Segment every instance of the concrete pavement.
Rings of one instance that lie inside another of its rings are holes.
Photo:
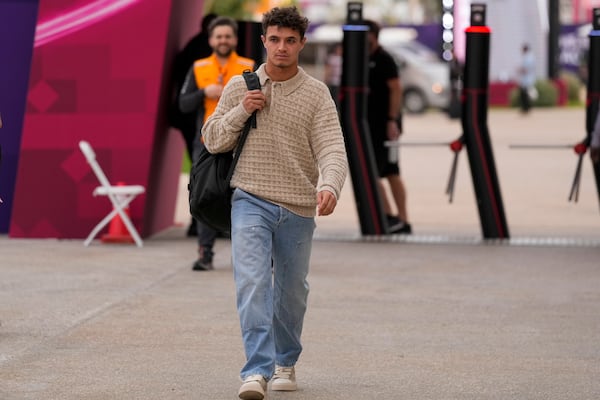
[[[526,118],[511,110],[491,110],[490,126],[512,240],[494,243],[481,240],[466,156],[461,160],[454,203],[443,195],[452,153],[444,146],[407,146],[402,151],[402,166],[409,192],[409,211],[416,235],[408,237],[361,238],[350,181],[334,216],[318,219],[310,276],[311,291],[303,336],[305,349],[297,368],[299,391],[294,393],[269,393],[269,400],[403,399],[600,399],[600,215],[587,159],[578,204],[566,202],[577,157],[565,150],[530,151],[509,149],[511,143],[575,143],[583,137],[583,113],[581,109],[536,110]],[[0,400],[58,399],[235,399],[239,385],[238,372],[244,360],[236,312],[228,240],[218,239],[214,272],[191,271],[196,241],[185,237],[186,212],[184,195],[174,217],[179,225],[145,240],[144,247],[95,243],[86,249],[80,240],[41,240],[0,238]],[[460,134],[459,124],[438,113],[407,117],[405,142],[450,142]]]

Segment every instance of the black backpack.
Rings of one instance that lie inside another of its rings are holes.
[[[223,153],[212,154],[203,146],[198,157],[193,163],[190,174],[190,181],[188,185],[190,212],[193,217],[219,232],[229,234],[231,227],[231,197],[234,190],[229,186],[236,165],[248,134],[251,128],[256,127],[256,110],[248,120],[235,148],[236,152],[230,151]],[[260,82],[256,72],[244,71],[243,75],[249,90],[260,89]]]

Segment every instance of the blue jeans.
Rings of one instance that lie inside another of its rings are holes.
[[[309,286],[307,280],[313,235],[315,224],[314,218],[301,217],[283,208],[236,188],[232,200],[232,229],[231,233],[233,266],[237,297],[237,306],[245,352],[247,361],[240,373],[242,379],[255,374],[261,375],[268,380],[273,376],[275,364],[282,366],[294,366],[302,350],[300,338],[306,309]]]

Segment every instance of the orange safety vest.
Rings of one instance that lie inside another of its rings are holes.
[[[241,75],[246,70],[252,70],[256,61],[251,59],[239,56],[236,52],[232,52],[226,64],[221,67],[214,53],[209,57],[198,60],[194,63],[194,70],[195,80],[198,88],[202,89],[212,84],[220,84],[225,86],[230,79],[236,75]],[[214,99],[205,97],[204,102],[205,111],[204,122],[214,111],[218,103],[218,99]]]

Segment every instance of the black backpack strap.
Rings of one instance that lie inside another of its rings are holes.
[[[254,111],[247,121],[241,134],[239,138],[237,147],[235,151],[234,157],[227,176],[227,181],[231,180],[232,176],[238,160],[244,144],[251,128],[256,128],[256,115],[257,111]],[[260,81],[257,74],[254,72],[249,70],[245,70],[242,75],[245,79],[248,90],[261,89]]]
[[[245,70],[242,75],[245,79],[248,90],[252,90],[261,89],[260,81],[258,75],[254,72],[249,70]],[[251,120],[252,128],[256,128],[256,111],[254,111],[250,118]]]

